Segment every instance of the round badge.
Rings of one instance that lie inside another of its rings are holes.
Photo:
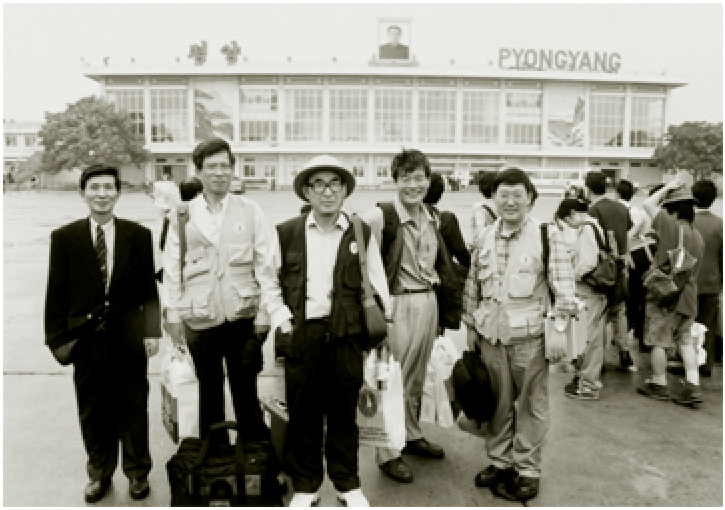
[[[368,418],[375,416],[378,407],[375,394],[370,389],[366,388],[362,388],[359,394],[358,407],[363,415]]]
[[[242,233],[244,229],[244,225],[241,223],[237,223],[234,227],[234,229],[237,234],[241,234]]]
[[[524,266],[529,266],[531,265],[533,261],[532,257],[528,254],[523,254],[520,259],[520,263]]]
[[[357,245],[355,241],[352,241],[350,244],[350,252],[353,254],[357,254],[358,252]]]

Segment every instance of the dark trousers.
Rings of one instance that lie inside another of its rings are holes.
[[[226,321],[218,326],[198,331],[185,327],[186,340],[194,363],[199,384],[199,421],[200,437],[206,437],[211,425],[225,420],[224,397],[224,372],[221,360],[225,360],[232,397],[232,401],[240,435],[245,441],[260,440],[271,440],[271,435],[264,421],[257,393],[257,376],[262,368],[262,345],[254,336],[253,319],[241,319],[233,322]]]
[[[151,470],[152,462],[149,451],[148,428],[148,401],[149,387],[147,377],[147,361],[143,348],[130,352],[114,339],[100,336],[79,341],[74,350],[74,382],[83,442],[88,456],[87,469],[90,480],[100,480],[112,477],[118,462],[119,441],[122,446],[122,469],[129,479],[146,477]]]
[[[651,351],[651,347],[644,344],[645,299],[647,290],[642,283],[642,277],[645,272],[632,270],[630,274],[628,290],[629,290],[628,297],[626,303],[626,312],[628,324],[628,328],[633,330],[634,336],[638,341],[640,352],[646,353]]]
[[[706,363],[701,367],[705,370],[711,371],[713,366],[716,348],[715,343],[715,339],[717,332],[717,315],[719,312],[719,299],[717,294],[700,294],[698,297],[698,313],[696,321],[708,328],[705,337],[704,347],[707,353]],[[720,351],[723,349],[720,346]]]
[[[309,321],[294,333],[294,349],[296,356],[285,360],[286,393],[289,416],[284,445],[285,472],[292,477],[295,492],[316,493],[323,481],[323,442],[328,474],[336,489],[342,493],[361,487],[358,472],[358,428],[356,422],[356,411],[359,393],[363,379],[363,357],[358,342],[352,339],[328,339],[326,324],[320,321]],[[326,438],[323,437],[323,419],[326,415]]]

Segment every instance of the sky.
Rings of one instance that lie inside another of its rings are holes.
[[[666,75],[684,78],[688,85],[672,92],[668,123],[695,121],[719,122],[723,120],[723,5],[717,4],[360,4],[3,4],[3,119],[43,120],[45,111],[58,112],[81,97],[99,93],[99,84],[83,76],[82,60],[101,66],[103,57],[110,57],[109,65],[128,64],[133,56],[138,64],[173,63],[176,56],[186,63],[190,45],[206,39],[209,50],[209,63],[225,61],[220,49],[235,39],[250,62],[285,62],[289,55],[296,62],[329,62],[336,56],[339,62],[365,64],[377,49],[377,19],[383,17],[411,18],[411,51],[422,65],[446,65],[453,58],[457,65],[486,65],[489,60],[497,64],[499,48],[615,52],[621,54],[621,74]]]

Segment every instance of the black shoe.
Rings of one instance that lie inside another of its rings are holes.
[[[687,381],[681,381],[679,386],[675,391],[672,397],[673,401],[678,404],[691,406],[698,408],[703,402],[703,395],[699,385],[695,385]]]
[[[475,485],[480,488],[491,487],[500,482],[504,482],[515,477],[517,472],[512,468],[502,469],[490,464],[489,466],[477,474],[475,478]]]
[[[525,502],[536,497],[539,489],[539,479],[536,478],[519,475],[514,478],[506,482],[500,482],[490,488],[492,493],[497,496],[509,501],[516,501]]]
[[[111,477],[105,479],[99,480],[93,480],[89,482],[85,488],[84,494],[86,503],[95,503],[99,501],[104,497],[108,490],[111,484]]]
[[[129,494],[132,499],[137,500],[144,499],[149,495],[150,491],[150,486],[147,478],[146,477],[138,479],[131,479],[129,486]]]
[[[623,372],[629,372],[629,367],[633,365],[633,362],[629,352],[627,351],[620,351],[619,355],[620,361],[619,365],[617,368],[618,371]]]
[[[571,382],[565,385],[564,389],[565,393],[572,393],[577,391],[579,387],[579,382],[580,378],[579,375],[574,375],[574,376]]]
[[[413,474],[410,469],[400,457],[399,458],[393,459],[383,464],[379,465],[379,468],[385,475],[394,480],[401,483],[412,483],[414,479]]]
[[[439,460],[445,458],[445,451],[440,447],[431,443],[426,438],[421,438],[414,441],[408,441],[402,451],[403,453],[413,455],[420,457]]]
[[[699,368],[699,372],[700,376],[707,377],[712,377],[712,370],[711,368],[707,368],[704,366],[700,366]]]

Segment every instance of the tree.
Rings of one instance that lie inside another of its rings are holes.
[[[46,121],[39,132],[44,150],[42,157],[41,171],[55,173],[61,170],[76,168],[96,163],[102,163],[114,166],[134,164],[138,167],[149,158],[149,153],[143,148],[144,139],[136,134],[133,120],[129,114],[123,111],[117,112],[113,104],[105,99],[94,96],[89,96],[71,104],[65,112],[57,113],[46,113]]]
[[[707,178],[713,172],[723,173],[723,123],[712,124],[705,122],[686,122],[678,126],[670,126],[665,136],[665,145],[656,148],[652,159],[661,169],[670,170],[686,170],[692,173],[694,179]]]

